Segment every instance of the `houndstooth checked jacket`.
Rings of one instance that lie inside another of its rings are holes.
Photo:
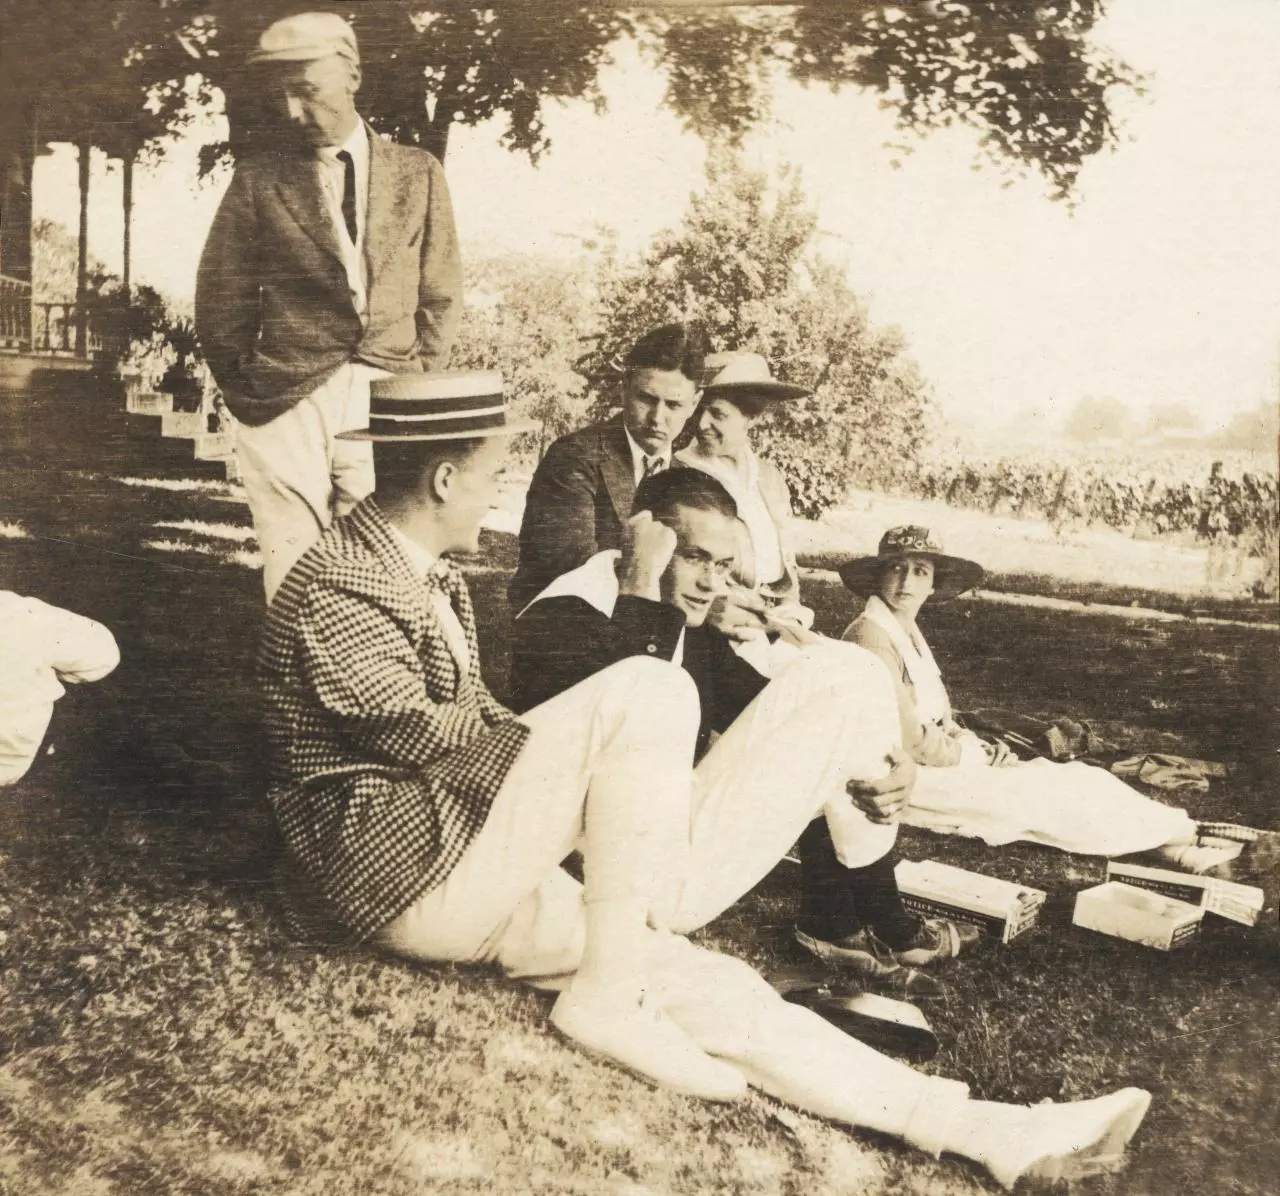
[[[387,520],[371,497],[333,525],[290,572],[268,611],[258,667],[271,760],[269,797],[294,865],[328,912],[359,940],[370,936],[445,878],[485,822],[490,806],[530,732],[490,694],[480,675],[474,613],[465,585],[452,598],[469,646],[470,666],[464,676],[447,645],[421,580],[396,545]]]

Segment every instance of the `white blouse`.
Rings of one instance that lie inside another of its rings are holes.
[[[739,516],[747,531],[751,544],[755,585],[771,585],[785,578],[786,570],[781,541],[781,534],[764,500],[759,484],[760,472],[758,459],[752,450],[747,451],[745,477],[726,459],[706,456],[687,450],[679,455],[680,462],[712,475],[723,484],[737,505]]]

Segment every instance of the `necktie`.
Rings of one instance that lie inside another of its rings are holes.
[[[466,583],[461,573],[450,560],[442,557],[436,559],[424,575],[423,582],[429,591],[442,594],[452,603],[460,593]]]
[[[344,179],[342,199],[342,210],[344,221],[352,243],[357,244],[358,235],[355,184],[355,168],[353,158],[347,150],[340,150],[336,156],[344,168]]]
[[[424,577],[423,584],[448,646],[462,674],[468,673],[470,652],[465,631],[454,604],[465,582],[453,563],[439,558],[432,565]]]
[[[654,456],[644,458],[642,473],[642,480],[646,479],[665,470],[666,466],[666,461],[660,456]]]

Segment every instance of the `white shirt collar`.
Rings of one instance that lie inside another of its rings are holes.
[[[425,577],[438,558],[427,549],[408,536],[392,523],[390,529],[398,545],[412,567],[421,577]]]
[[[363,120],[358,118],[354,130],[341,145],[327,146],[322,147],[317,151],[327,162],[336,163],[338,153],[344,150],[351,155],[354,164],[359,171],[369,159],[369,140],[367,130]]]
[[[647,460],[651,459],[636,442],[624,422],[623,427],[632,458],[634,480],[638,486],[644,475],[644,467]],[[672,457],[671,446],[669,442],[667,446],[661,453],[653,455],[658,459],[662,461],[665,468],[670,468]]]
[[[868,599],[862,615],[886,632],[901,654],[905,668],[916,691],[917,713],[923,722],[932,722],[944,719],[949,709],[949,700],[936,660],[918,627],[908,630],[878,595],[872,595]]]

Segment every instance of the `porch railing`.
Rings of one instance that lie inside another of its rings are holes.
[[[0,348],[29,348],[31,343],[32,291],[31,282],[0,275]]]
[[[33,301],[32,283],[0,274],[0,348],[57,355],[77,356],[77,328],[79,308],[74,300]],[[108,355],[117,347],[110,342],[110,313],[90,302],[85,311],[85,347],[83,356],[93,358]]]
[[[73,301],[37,302],[32,305],[34,322],[32,349],[42,352],[76,354],[76,337],[78,305]],[[86,311],[86,356],[98,356],[106,347],[93,306]]]

